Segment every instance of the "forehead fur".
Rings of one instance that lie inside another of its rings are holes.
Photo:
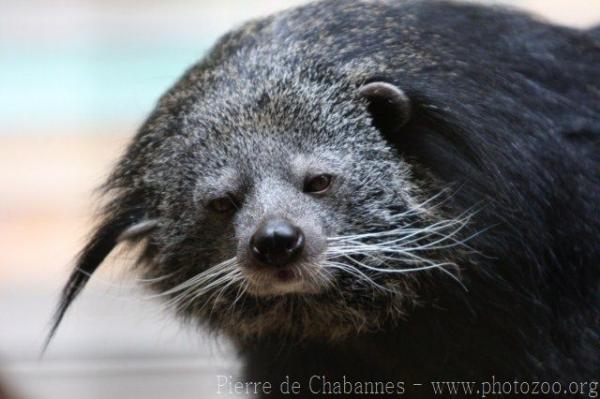
[[[313,76],[305,70],[296,70],[293,66],[284,64],[285,60],[259,58],[253,62],[236,58],[224,65],[218,76],[206,76],[201,94],[189,106],[182,117],[181,133],[188,136],[204,135],[208,138],[217,137],[221,140],[238,141],[251,137],[260,138],[275,137],[278,142],[285,141],[292,145],[313,147],[329,141],[338,148],[348,142],[348,137],[358,128],[367,128],[365,134],[361,135],[364,140],[378,140],[376,132],[370,128],[364,106],[358,98],[353,87],[340,78],[336,79]],[[274,72],[273,63],[280,70]],[[260,56],[250,56],[252,60]],[[338,134],[332,135],[332,130]]]
[[[208,72],[185,85],[175,87],[170,95],[174,97],[185,95],[186,101],[162,101],[156,116],[138,138],[138,147],[151,136],[159,136],[160,140],[153,139],[153,148],[141,150],[139,155],[144,158],[143,168],[150,174],[144,178],[147,185],[156,180],[156,175],[177,174],[172,179],[200,173],[199,166],[211,169],[230,167],[275,167],[282,159],[288,161],[297,155],[334,154],[342,158],[356,158],[367,159],[375,157],[381,160],[391,159],[393,153],[372,125],[366,107],[356,92],[356,86],[334,73],[317,73],[310,69],[296,67],[287,60],[273,55],[267,58],[262,49],[255,49],[249,53],[240,54],[224,63],[218,72]]]

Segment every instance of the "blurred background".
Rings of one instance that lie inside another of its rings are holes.
[[[126,274],[128,256],[114,256],[107,262],[69,312],[44,358],[40,360],[41,347],[60,288],[67,276],[73,258],[84,241],[94,213],[93,189],[101,183],[110,167],[160,95],[189,66],[200,58],[220,34],[247,19],[305,2],[301,0],[0,0],[0,381],[14,398],[167,398],[176,393],[178,398],[208,398],[217,396],[217,374],[236,375],[238,365],[227,343],[183,326],[137,287],[134,276]],[[506,0],[492,3],[507,3],[533,11],[557,23],[580,27],[600,23],[600,0]]]

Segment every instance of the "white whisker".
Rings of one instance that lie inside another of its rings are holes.
[[[233,269],[233,267],[236,263],[236,258],[231,258],[212,267],[171,288],[158,294],[148,296],[148,298],[152,298],[171,295],[173,294],[187,289],[196,287],[205,282],[211,280],[220,275]]]
[[[463,232],[476,212],[470,209],[453,219],[442,219],[424,226],[417,226],[415,221],[402,224],[402,220],[406,220],[407,216],[421,212],[431,214],[431,208],[425,210],[425,206],[444,193],[440,193],[412,209],[392,216],[390,224],[397,224],[394,228],[380,231],[356,234],[333,236],[327,239],[329,246],[326,252],[327,263],[354,275],[358,278],[371,284],[381,287],[366,272],[372,272],[383,275],[388,274],[404,274],[420,272],[431,270],[439,270],[448,275],[464,287],[458,276],[446,269],[448,267],[459,269],[457,263],[444,261],[438,262],[418,253],[428,253],[460,247],[475,251],[465,243],[484,232],[479,231],[465,238],[461,237]],[[344,264],[331,259],[345,259]],[[403,264],[410,267],[397,268],[397,264]],[[358,275],[359,269],[366,271]]]

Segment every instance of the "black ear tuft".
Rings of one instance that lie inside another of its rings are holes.
[[[368,100],[368,109],[372,116],[374,124],[383,134],[387,135],[396,133],[410,120],[412,112],[412,105],[410,100],[403,90],[392,84],[381,81],[374,81],[363,85],[359,89],[359,94]]]
[[[138,216],[131,215],[117,215],[101,225],[79,255],[75,267],[63,289],[59,303],[54,315],[51,328],[45,342],[43,349],[45,351],[56,331],[68,308],[82,290],[89,279],[94,272],[117,244],[120,241],[127,239],[139,238],[142,234],[146,233],[157,225],[152,222],[139,222]]]

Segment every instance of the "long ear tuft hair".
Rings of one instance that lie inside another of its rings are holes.
[[[129,230],[136,229],[137,234],[132,234],[138,237],[140,233],[139,229],[143,215],[139,209],[131,211],[131,207],[128,212],[116,212],[109,216],[100,225],[90,240],[78,256],[75,267],[62,291],[60,300],[51,322],[51,328],[44,343],[42,353],[45,352],[64,316],[69,307],[84,287],[91,276],[112,250],[124,238],[129,238]],[[142,222],[145,225],[144,232],[150,231],[150,226],[148,222]]]

